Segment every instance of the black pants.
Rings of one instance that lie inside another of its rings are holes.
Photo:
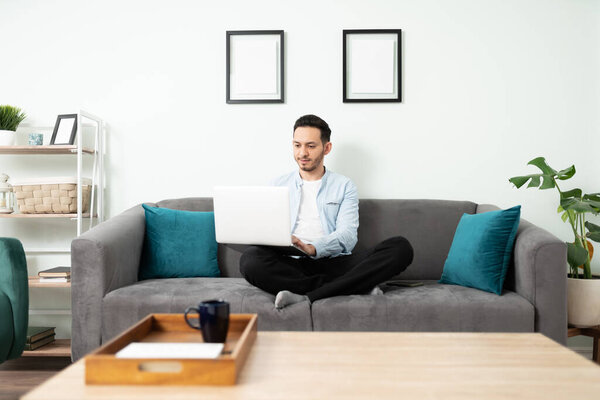
[[[243,254],[240,260],[240,272],[250,284],[272,294],[276,294],[280,291],[287,290],[297,294],[307,295],[311,302],[323,298],[340,295],[361,294],[369,292],[377,285],[404,271],[411,263],[413,259],[413,248],[405,237],[392,237],[380,243],[370,250],[349,255],[330,258],[313,259],[308,257],[294,258],[283,255],[268,247],[260,246],[249,247]]]

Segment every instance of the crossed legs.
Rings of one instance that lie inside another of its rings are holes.
[[[252,246],[245,251],[240,260],[240,272],[250,284],[275,295],[283,291],[288,291],[298,295],[305,295],[311,302],[323,298],[341,295],[359,294],[366,293],[379,284],[402,272],[411,264],[413,257],[412,245],[403,237],[398,236],[387,239],[367,251],[339,257],[318,259],[306,258],[294,258],[282,255],[268,247],[260,246]]]

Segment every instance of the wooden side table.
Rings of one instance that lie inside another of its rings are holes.
[[[593,351],[592,355],[593,361],[600,364],[600,350],[599,346],[600,332],[600,325],[594,327],[584,328],[580,328],[569,326],[568,329],[568,337],[571,337],[581,335],[591,337],[593,338]]]

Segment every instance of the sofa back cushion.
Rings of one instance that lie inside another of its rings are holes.
[[[358,251],[370,248],[386,238],[399,235],[407,238],[413,247],[414,253],[413,263],[399,276],[403,279],[436,280],[441,277],[444,263],[451,245],[458,222],[464,213],[472,214],[476,212],[477,204],[466,201],[403,199],[361,199],[359,203],[359,218],[358,241],[354,251]]]
[[[412,265],[400,275],[402,279],[438,280],[441,276],[444,263],[451,245],[455,230],[463,213],[476,213],[477,204],[466,201],[432,200],[361,199],[359,203],[359,218],[358,241],[354,251],[365,250],[390,237],[400,235],[406,237],[414,248],[414,259]],[[218,244],[218,263],[223,277],[241,277],[239,270],[239,260],[245,246],[224,245]],[[159,201],[156,206],[176,209],[194,211],[213,211],[213,198],[183,198]]]

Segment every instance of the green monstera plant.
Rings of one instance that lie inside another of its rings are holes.
[[[568,222],[572,229],[575,239],[573,243],[567,242],[567,260],[570,267],[570,277],[592,279],[590,261],[593,254],[593,246],[588,240],[600,242],[600,227],[586,220],[586,214],[597,215],[600,211],[600,193],[584,194],[580,188],[562,191],[557,182],[567,180],[575,175],[576,170],[574,165],[562,170],[556,171],[548,165],[544,157],[537,157],[527,163],[540,169],[542,173],[513,177],[508,180],[518,188],[529,182],[527,188],[551,189],[556,188],[560,196],[560,204],[557,210],[564,222]],[[583,274],[579,275],[579,268],[583,268]]]

